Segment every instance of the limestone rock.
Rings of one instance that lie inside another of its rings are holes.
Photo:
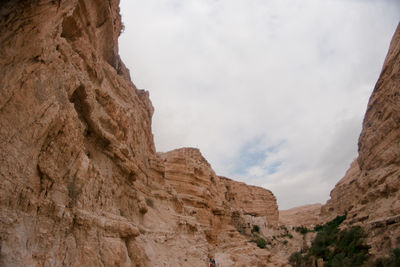
[[[295,226],[301,226],[312,227],[316,224],[324,223],[333,219],[337,216],[347,214],[347,219],[341,227],[349,227],[353,225],[361,225],[367,234],[367,243],[372,247],[369,251],[373,258],[377,257],[388,256],[394,248],[400,248],[400,127],[400,23],[391,42],[388,54],[384,63],[382,71],[371,96],[363,123],[363,128],[359,140],[359,155],[351,164],[345,175],[336,185],[330,194],[331,197],[323,207],[319,204],[309,205],[279,212],[279,222],[281,227],[293,235],[292,239],[288,241],[285,251],[297,251],[293,248],[308,246],[306,238],[310,242],[310,236],[303,238],[304,245],[299,244],[300,238],[290,230]],[[282,253],[282,248],[279,244],[271,248],[274,254],[283,257],[288,254]],[[322,259],[318,259],[318,265],[323,264]]]
[[[237,210],[242,210],[243,214],[248,215],[255,217],[266,217],[268,224],[277,227],[278,225],[279,214],[276,199],[272,192],[269,190],[254,186],[249,186],[243,183],[237,182],[230,179],[223,177],[219,177],[224,183],[226,192],[224,193],[226,199],[233,208]]]
[[[293,226],[291,227],[303,226],[311,229],[315,226],[321,223],[321,218],[320,213],[322,204],[316,203],[318,204],[313,204],[309,205],[301,206],[286,210],[279,210],[279,225]]]
[[[160,154],[161,158],[165,161],[165,180],[170,184],[176,211],[182,215],[180,225],[197,235],[203,231],[209,246],[207,250],[212,252],[220,266],[240,266],[252,261],[255,266],[269,262],[271,266],[285,265],[285,260],[281,260],[270,253],[259,249],[251,242],[251,230],[254,225],[260,226],[260,232],[264,237],[269,235],[277,229],[278,215],[276,200],[273,194],[268,190],[238,182],[223,177],[217,176],[199,150],[194,148],[183,148]]]
[[[156,153],[151,128],[152,107],[148,92],[136,88],[118,54],[117,42],[121,29],[118,1],[82,0],[36,1],[10,0],[0,4],[0,262],[3,266],[205,266],[211,253],[221,266],[287,266],[285,261],[256,246],[246,232],[254,224],[261,224],[265,235],[277,228],[278,212],[275,198],[270,191],[218,177],[198,150],[187,148],[164,153]]]
[[[367,111],[363,123],[363,128],[359,140],[359,154],[358,161],[359,165],[362,170],[370,170],[378,168],[382,168],[392,164],[399,165],[400,163],[400,94],[399,90],[400,82],[400,27],[398,27],[394,35],[380,75],[368,104]]]
[[[372,255],[388,255],[392,249],[400,247],[400,133],[400,24],[394,35],[378,81],[371,96],[363,123],[363,128],[359,140],[359,156],[352,164],[344,177],[331,192],[331,198],[322,208],[321,213],[325,220],[347,213],[347,225],[361,225],[368,234],[368,242],[372,247],[370,251]]]

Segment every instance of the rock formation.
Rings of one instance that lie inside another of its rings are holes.
[[[251,229],[256,224],[264,236],[270,235],[278,226],[278,212],[275,198],[270,191],[217,176],[197,149],[186,148],[164,153],[156,153],[151,130],[151,119],[153,111],[148,92],[136,88],[131,81],[129,72],[119,58],[117,40],[121,30],[118,1],[82,0],[34,1],[8,0],[0,6],[0,189],[0,266],[204,266],[211,254],[221,266],[285,266],[285,262],[251,242]]]
[[[137,89],[131,81],[129,72],[119,58],[117,40],[122,28],[118,0],[70,0],[44,1],[7,0],[0,7],[0,266],[204,266],[210,256],[215,257],[219,266],[286,266],[288,254],[310,241],[280,224],[275,196],[268,190],[217,176],[198,149],[184,148],[164,153],[156,153],[151,128],[153,109],[148,92]],[[400,101],[400,26],[394,37],[383,70],[370,101],[359,142],[359,156],[347,173],[331,193],[331,199],[321,210],[324,219],[345,213],[349,214],[347,224],[360,224],[368,230],[372,253],[385,252],[400,245],[400,167]],[[281,224],[310,225],[318,221],[317,206],[282,212]],[[265,238],[267,249],[259,249],[254,242],[255,238]]]
[[[388,254],[393,248],[400,247],[400,24],[393,38],[378,81],[371,96],[363,123],[363,128],[359,140],[359,156],[352,164],[344,177],[331,192],[331,198],[322,208],[322,215],[326,218],[330,218],[347,213],[347,225],[360,225],[365,228],[368,235],[368,242],[372,247],[370,251],[373,255],[381,255]]]
[[[279,224],[282,225],[297,227],[300,226],[306,227],[310,229],[319,224],[321,224],[321,216],[320,214],[322,205],[318,203],[319,204],[314,204],[301,206],[286,210],[279,210]]]
[[[337,216],[346,214],[347,219],[341,227],[345,228],[357,225],[362,227],[367,234],[366,242],[370,246],[369,253],[373,256],[369,259],[373,262],[375,258],[389,256],[394,248],[400,248],[400,127],[400,23],[391,42],[388,54],[368,105],[367,111],[363,123],[363,128],[359,140],[359,155],[351,164],[344,177],[339,181],[331,192],[331,197],[325,205],[316,204],[299,207],[279,212],[279,225],[294,237],[289,240],[285,247],[285,251],[299,251],[310,245],[310,241],[314,236],[308,232],[302,239],[291,230],[297,226],[304,226],[309,229],[318,224],[322,224],[333,219]],[[287,257],[288,253],[282,253],[282,246],[278,243],[270,249],[274,254],[283,257]]]

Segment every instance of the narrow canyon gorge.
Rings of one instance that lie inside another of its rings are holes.
[[[156,152],[151,126],[154,109],[147,91],[137,89],[118,53],[118,38],[122,29],[118,0],[101,1],[97,0],[9,0],[2,3],[0,9],[0,266],[209,266],[209,258],[214,258],[219,266],[290,266],[288,259],[292,253],[310,246],[315,233],[301,234],[295,227],[311,228],[345,214],[346,218],[341,227],[361,226],[367,234],[366,240],[372,258],[386,256],[400,246],[400,28],[395,33],[380,76],[369,101],[358,145],[358,157],[332,191],[330,200],[324,205],[316,204],[279,212],[275,196],[270,190],[245,184],[217,175],[197,148],[180,148],[164,153]]]

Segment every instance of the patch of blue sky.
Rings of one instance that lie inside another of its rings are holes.
[[[266,167],[267,172],[269,175],[273,174],[277,172],[279,167],[283,164],[282,163],[281,161],[277,161],[271,164]]]
[[[274,145],[265,147],[264,141],[263,137],[257,137],[248,141],[244,144],[240,150],[236,160],[235,168],[233,169],[233,173],[237,175],[246,175],[251,167],[258,166],[264,169],[265,167],[268,174],[272,174],[276,172],[282,163],[278,161],[268,165],[269,166],[264,166],[264,163],[268,156],[268,155],[272,154],[277,153],[279,149],[285,142],[284,140]]]

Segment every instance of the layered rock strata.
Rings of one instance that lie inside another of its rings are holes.
[[[254,224],[259,224],[265,236],[276,228],[278,221],[278,212],[275,198],[270,191],[236,182],[216,175],[197,149],[183,149],[156,154],[151,129],[153,109],[147,92],[136,88],[130,80],[129,72],[119,58],[117,40],[122,28],[117,0],[25,1],[4,1],[0,7],[0,184],[0,266],[203,266],[210,255],[215,257],[221,266],[285,266],[284,262],[250,242],[249,232]]]
[[[370,251],[375,255],[389,254],[392,249],[400,246],[400,24],[394,35],[378,81],[371,96],[363,123],[363,128],[359,140],[359,156],[352,164],[344,177],[331,192],[331,198],[322,208],[322,215],[326,218],[331,218],[337,215],[347,214],[347,225],[361,225],[367,230],[369,243],[372,247]]]
[[[279,210],[279,225],[285,225],[291,227],[297,227],[302,226],[311,229],[315,226],[321,223],[321,214],[320,216],[322,204],[316,203],[318,204],[313,204],[309,205],[301,206],[286,210]]]
[[[248,186],[243,183],[237,182],[224,177],[217,176],[199,150],[194,148],[183,148],[159,154],[165,165],[165,180],[171,188],[176,202],[175,209],[180,213],[185,225],[196,235],[202,234],[204,244],[208,244],[208,251],[214,256],[221,266],[245,266],[250,262],[255,266],[269,263],[278,266],[285,262],[273,256],[269,251],[258,249],[254,243],[249,243],[252,235],[251,231],[255,224],[260,227],[260,233],[264,236],[269,236],[277,229],[278,213],[275,196],[268,190],[253,186]]]

